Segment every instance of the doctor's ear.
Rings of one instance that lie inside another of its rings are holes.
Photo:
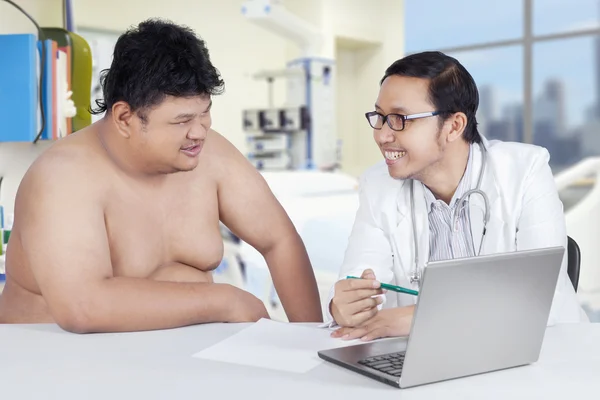
[[[462,137],[462,136],[467,125],[467,116],[461,112],[457,112],[448,117],[444,124],[444,127],[447,131],[447,141],[452,142]]]

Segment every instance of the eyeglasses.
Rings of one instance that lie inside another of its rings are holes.
[[[371,127],[378,130],[382,129],[384,123],[387,121],[389,127],[395,131],[400,131],[404,130],[406,121],[409,120],[424,118],[435,116],[445,112],[438,111],[419,113],[407,115],[397,114],[392,113],[385,116],[375,111],[364,113]]]

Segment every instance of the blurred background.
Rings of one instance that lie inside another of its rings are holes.
[[[451,2],[426,0],[422,1],[405,1],[405,52],[415,52],[427,49],[439,49],[459,59],[472,74],[478,85],[481,97],[478,118],[481,132],[489,138],[534,143],[548,148],[552,156],[552,169],[558,172],[586,157],[600,155],[600,144],[597,126],[600,114],[600,39],[597,35],[600,15],[600,2],[596,0],[536,0],[532,1],[508,0],[501,3],[461,0]],[[423,11],[427,10],[425,24]]]
[[[600,321],[600,193],[595,182],[600,165],[600,0],[507,0],[500,2],[473,0],[247,0],[171,0],[167,2],[135,0],[12,0],[40,25],[40,31],[25,14],[7,2],[0,0],[0,202],[3,208],[5,237],[10,234],[14,196],[24,172],[38,155],[53,142],[101,118],[86,114],[87,107],[102,96],[98,82],[99,72],[110,66],[114,42],[125,29],[151,17],[162,17],[191,27],[207,43],[212,61],[225,79],[225,94],[213,98],[213,128],[225,136],[259,169],[289,214],[305,242],[324,299],[337,276],[358,203],[357,176],[381,157],[363,113],[372,109],[385,67],[408,53],[437,49],[457,58],[473,74],[481,94],[478,118],[481,133],[489,138],[538,144],[547,148],[566,215],[569,235],[577,241],[581,250],[581,269],[578,285],[579,299],[592,320]],[[222,227],[226,253],[216,277],[239,285],[263,298],[274,318],[285,319],[262,256]],[[16,40],[38,39],[41,32],[52,51],[48,68],[60,83],[45,88],[54,95],[40,100],[34,93],[39,84],[49,83],[40,77],[40,50],[19,60],[10,56]],[[13,85],[15,69],[28,71],[26,95],[17,95]],[[41,132],[40,106],[47,110],[45,131]],[[22,124],[15,115],[27,110]]]

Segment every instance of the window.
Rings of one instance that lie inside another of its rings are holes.
[[[585,156],[600,154],[600,141],[596,140],[597,130],[592,124],[599,117],[597,103],[598,94],[597,75],[600,70],[594,55],[600,43],[597,37],[586,37],[535,43],[533,50],[533,138],[535,143],[547,148],[551,155],[551,166],[556,171],[575,163]]]
[[[600,36],[600,0],[512,0],[501,2],[485,2],[477,0],[459,0],[452,2],[441,0],[405,0],[406,53],[435,49],[454,56],[472,73],[480,91],[480,109],[478,113],[482,133],[488,137],[522,141],[547,146],[551,152],[553,168],[559,169],[578,161],[582,157],[600,154],[600,138],[596,141],[592,133],[600,127]],[[513,129],[514,123],[520,126]]]
[[[520,38],[522,31],[522,19],[523,11],[522,0],[487,1],[477,0],[405,0],[405,23],[406,51],[410,52],[467,45],[478,43]]]
[[[600,28],[599,20],[600,14],[599,4],[598,0],[538,0],[533,2],[533,30],[535,35],[543,35],[577,31],[587,29],[595,29]]]
[[[447,53],[461,62],[472,75],[478,86],[480,100],[477,117],[479,132],[489,139],[496,139],[512,141],[523,141],[522,117],[523,99],[523,73],[522,50],[520,46],[505,47],[476,51],[470,51]]]

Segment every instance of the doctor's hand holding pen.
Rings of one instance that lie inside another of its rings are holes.
[[[332,315],[340,328],[334,331],[330,336],[347,340],[360,339],[364,341],[368,341],[386,337],[409,336],[414,310],[414,306],[409,306],[378,310],[377,306],[383,302],[381,296],[372,297],[385,292],[387,288],[397,292],[418,295],[417,291],[393,285],[383,284],[377,281],[373,271],[367,268],[359,279],[347,279],[337,282],[335,288],[335,295],[330,306]]]
[[[360,279],[345,279],[338,281],[335,285],[335,293],[330,305],[330,311],[337,324],[343,327],[351,327],[358,326],[374,317],[378,311],[377,306],[381,304],[383,300],[379,295],[383,293],[379,283],[376,279],[374,272],[368,268],[362,274]]]

